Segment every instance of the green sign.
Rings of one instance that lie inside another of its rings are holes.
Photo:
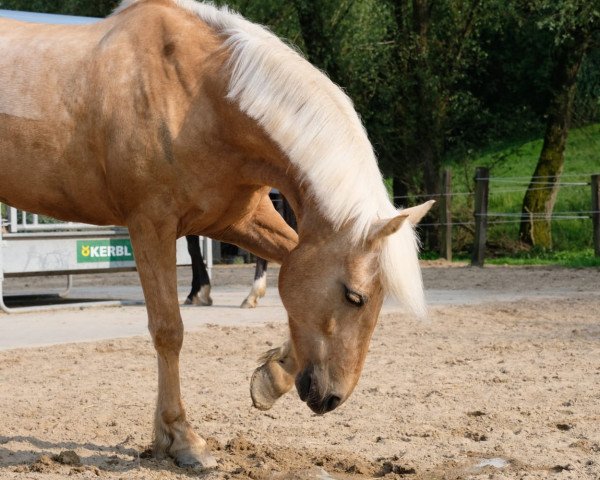
[[[133,250],[129,239],[107,239],[103,240],[77,240],[77,263],[103,262],[129,262],[134,261]]]

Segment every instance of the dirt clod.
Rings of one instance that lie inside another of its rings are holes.
[[[78,454],[71,450],[61,451],[58,455],[53,456],[52,459],[56,462],[65,465],[69,465],[76,466],[81,465],[81,460]]]
[[[467,431],[465,434],[465,438],[467,438],[476,442],[483,442],[488,440],[488,439],[487,435],[478,433],[476,432]]]
[[[152,459],[153,457],[153,451],[151,447],[144,449],[139,455],[140,459]]]
[[[573,425],[568,424],[564,423],[560,423],[555,425],[558,430],[564,431],[568,431],[572,429],[573,427]]]
[[[37,460],[36,463],[43,465],[52,465],[53,461],[49,455],[43,454],[45,455],[41,455]]]
[[[467,412],[467,415],[473,417],[479,417],[487,415],[486,413],[480,410],[474,410],[476,411]]]
[[[563,471],[570,471],[574,468],[569,464],[565,465],[556,465],[550,469],[554,472],[559,473]]]
[[[405,475],[411,475],[416,474],[416,470],[411,467],[405,467],[394,463],[389,461],[387,461],[382,463],[380,470],[376,474],[377,477],[382,477],[386,476],[390,474]]]
[[[53,462],[49,458],[47,459],[51,461],[46,461],[47,456],[43,454],[43,456],[39,458],[36,462],[29,466],[29,471],[33,472],[42,473],[47,473],[53,471]]]

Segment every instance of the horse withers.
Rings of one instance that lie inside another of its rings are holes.
[[[217,465],[205,442],[188,423],[180,392],[179,355],[184,336],[177,295],[175,239],[185,235],[202,235],[238,245],[270,261],[280,262],[279,292],[289,316],[290,338],[284,370],[276,372],[289,388],[295,384],[300,396],[314,412],[325,413],[344,403],[356,386],[385,293],[399,297],[414,313],[426,313],[413,225],[427,212],[431,203],[397,212],[390,201],[368,138],[348,97],[324,75],[268,31],[231,12],[189,0],[125,0],[111,17],[95,24],[82,26],[42,25],[0,20],[0,202],[63,220],[128,226],[147,307],[149,327],[158,359],[158,398],[155,417],[154,454],[172,456],[179,465],[208,468]],[[285,223],[267,196],[271,186],[281,191],[292,205],[298,219],[298,234]],[[254,390],[264,393],[272,372],[266,366],[255,378]]]

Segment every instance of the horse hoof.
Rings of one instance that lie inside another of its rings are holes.
[[[199,454],[195,454],[191,452],[186,452],[177,454],[174,460],[176,465],[181,468],[189,469],[200,472],[217,468],[217,461],[209,452],[203,452]]]
[[[264,372],[264,365],[255,370],[251,378],[250,391],[253,406],[259,410],[265,411],[271,409],[277,399],[278,398],[274,398],[274,394],[271,388],[268,387],[269,383],[268,375]]]
[[[256,369],[253,374],[251,379],[250,390],[251,397],[254,407],[260,410],[269,410],[279,398],[290,390],[294,383],[294,377],[288,374],[278,361],[269,361]]]
[[[212,298],[210,297],[201,298],[197,296],[196,296],[191,299],[189,297],[184,301],[184,305],[208,306],[212,306],[213,302]]]
[[[257,304],[256,300],[252,299],[246,298],[241,305],[241,308],[256,308]]]
[[[196,298],[197,299],[197,303],[202,306],[211,306],[213,302],[212,298],[210,296],[211,286],[209,285],[203,285],[200,290],[199,293]]]
[[[198,304],[201,306],[212,306],[213,302],[212,298],[208,297],[209,298],[205,298],[199,299]]]

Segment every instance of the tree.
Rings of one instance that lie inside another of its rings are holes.
[[[451,139],[461,137],[461,118],[474,114],[480,108],[477,99],[473,95],[467,73],[486,58],[479,42],[480,31],[498,12],[495,1],[485,3],[480,0],[388,0],[385,4],[391,19],[387,39],[391,47],[390,60],[382,73],[384,87],[380,93],[379,104],[388,111],[381,119],[388,122],[387,128],[380,129],[385,138],[375,138],[376,144],[384,144],[383,167],[393,178],[394,195],[420,194],[435,195],[439,190],[439,175],[443,162],[453,145]],[[428,248],[435,248],[437,241],[436,231],[429,231],[427,237]]]
[[[600,9],[592,2],[585,0],[566,0],[558,2],[551,0],[540,0],[533,6],[534,12],[541,17],[538,23],[541,29],[546,29],[554,34],[554,46],[552,54],[551,94],[547,110],[547,118],[543,146],[533,176],[523,200],[520,230],[520,240],[527,245],[548,249],[552,249],[551,217],[558,192],[560,178],[564,165],[564,153],[570,124],[578,74],[586,54],[592,46],[597,46],[597,37],[600,30]]]

